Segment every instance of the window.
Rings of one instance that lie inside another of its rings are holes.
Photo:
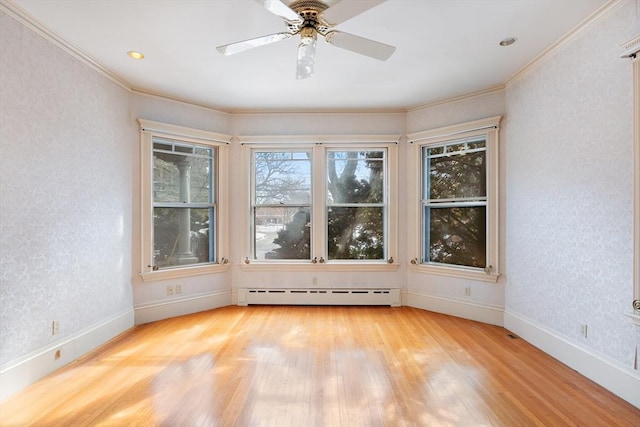
[[[142,267],[143,279],[151,277],[158,279],[210,272],[226,261],[220,255],[225,248],[224,241],[219,235],[220,223],[225,216],[220,207],[220,198],[226,192],[220,184],[220,158],[226,151],[225,136],[169,125],[140,120],[142,128],[142,235]]]
[[[251,201],[250,250],[244,265],[284,264],[328,268],[346,264],[377,265],[394,264],[391,255],[395,250],[396,241],[389,230],[395,227],[395,211],[392,207],[390,191],[393,175],[390,171],[390,164],[395,163],[396,144],[295,144],[285,148],[256,143],[249,146],[251,169]]]
[[[466,140],[458,140],[440,145],[422,147],[422,210],[423,238],[422,262],[448,264],[484,268],[486,264],[486,208],[487,204],[486,173],[486,138],[482,136]]]
[[[253,259],[260,260],[272,259],[291,260],[310,259],[311,249],[311,151],[254,151],[253,172],[254,203],[252,211],[253,217]]]
[[[178,266],[213,262],[215,258],[214,236],[215,232],[216,194],[213,177],[216,164],[216,148],[184,143],[160,137],[152,137],[153,149],[153,266],[160,269]]]
[[[385,150],[346,151],[327,150],[326,191],[327,226],[327,251],[329,260],[346,259],[385,260],[385,231],[386,189],[385,180],[386,161]]]
[[[417,254],[412,263],[417,271],[470,278],[487,281],[496,281],[498,276],[498,173],[497,169],[499,117],[410,135],[410,140],[418,150],[419,166],[419,209],[417,231],[419,238]]]

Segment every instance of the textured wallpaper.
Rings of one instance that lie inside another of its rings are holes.
[[[632,277],[633,172],[632,155],[632,86],[631,63],[620,58],[620,45],[639,31],[636,2],[629,2],[507,88],[506,143],[505,147],[506,223],[506,310],[531,319],[583,346],[632,366],[635,344],[634,328],[624,313],[629,311],[633,292]],[[588,340],[580,336],[580,326],[588,324]]]
[[[0,226],[0,367],[41,348],[131,309],[131,247],[133,144],[137,143],[137,133],[129,114],[129,93],[0,11],[0,193],[1,201]],[[54,319],[60,322],[59,335],[51,336],[51,324]]]

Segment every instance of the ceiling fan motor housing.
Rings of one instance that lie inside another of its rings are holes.
[[[312,28],[324,36],[331,27],[322,18],[322,14],[328,7],[328,5],[321,1],[315,0],[298,0],[291,3],[289,7],[297,13],[301,17],[302,23],[294,23],[288,22],[288,26],[292,33],[296,34],[307,28]]]

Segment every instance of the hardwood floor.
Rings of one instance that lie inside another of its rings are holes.
[[[52,374],[0,405],[0,426],[426,426],[563,426],[640,426],[640,411],[517,337],[510,338],[506,329],[406,307],[237,307],[233,306],[136,327],[88,356]]]

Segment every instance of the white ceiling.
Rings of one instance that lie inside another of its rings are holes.
[[[87,55],[134,89],[228,111],[299,110],[401,110],[499,86],[604,5],[608,0],[389,0],[340,25],[336,29],[396,46],[397,50],[388,61],[383,62],[337,48],[319,39],[314,77],[307,80],[295,80],[298,37],[226,57],[216,51],[215,46],[287,30],[282,20],[251,0],[13,0],[15,5],[32,16],[38,24]],[[132,49],[145,53],[145,60],[135,62],[125,54]],[[516,37],[518,42],[508,47],[499,47],[499,41],[507,37]]]

